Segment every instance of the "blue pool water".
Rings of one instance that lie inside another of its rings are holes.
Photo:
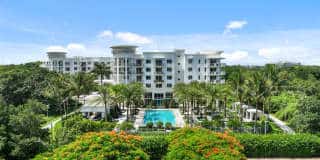
[[[163,122],[165,124],[166,122],[170,122],[173,125],[175,125],[175,117],[172,111],[170,110],[154,110],[150,109],[152,110],[146,110],[144,116],[144,124],[148,123],[146,122],[151,122],[155,123],[159,121]]]

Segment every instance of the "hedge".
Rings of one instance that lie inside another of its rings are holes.
[[[160,134],[156,135],[143,136],[143,138],[141,142],[141,147],[144,151],[145,152],[149,155],[151,160],[161,160],[161,158],[165,155],[166,155],[169,142],[167,141],[166,136],[167,135],[161,134],[163,135]]]
[[[290,158],[297,157],[316,157],[320,156],[320,138],[314,135],[306,134],[298,134],[294,135],[282,134],[269,134],[265,135],[243,134],[237,134],[236,137],[244,147],[244,152],[247,157],[282,157],[286,158],[286,157]]]

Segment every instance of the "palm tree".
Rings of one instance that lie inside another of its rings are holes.
[[[219,96],[219,92],[220,92],[218,87],[214,84],[211,83],[207,83],[205,86],[206,93],[207,97],[209,100],[209,107],[211,110],[212,115],[210,116],[213,116],[213,112],[215,112],[217,108],[215,107],[217,107],[216,104],[216,100],[217,100]]]
[[[77,106],[80,101],[80,96],[83,94],[88,94],[93,90],[94,90],[95,85],[94,80],[94,76],[93,76],[90,74],[83,72],[79,72],[72,76],[71,76],[70,80],[69,85],[68,87],[71,92],[71,94],[77,97]]]
[[[144,94],[143,85],[140,83],[130,83],[126,85],[124,89],[124,97],[126,102],[127,110],[127,121],[129,121],[129,113],[131,119],[133,115],[133,113],[131,109],[131,105],[137,104],[136,103],[136,102],[143,99],[143,92]]]
[[[242,70],[240,66],[238,66],[236,72],[233,73],[228,80],[229,83],[231,87],[232,87],[235,94],[236,99],[239,101],[240,105],[240,111],[241,123],[242,125],[244,111],[242,107],[243,102],[245,102],[248,98],[250,96],[247,96],[249,92],[248,83],[249,82],[246,78],[247,74]]]
[[[187,87],[185,83],[179,83],[175,84],[175,85],[173,89],[173,94],[174,98],[178,101],[179,104],[182,103],[182,108],[183,114],[185,113],[186,109],[187,93],[186,95],[187,91]]]
[[[252,102],[255,106],[256,111],[255,118],[255,123],[254,128],[255,126],[255,133],[256,131],[256,127],[257,121],[258,115],[257,117],[258,112],[258,108],[262,108],[262,110],[264,110],[265,100],[270,94],[271,88],[272,88],[272,84],[271,82],[263,72],[256,72],[252,75],[252,79],[249,80],[249,86],[251,87],[250,94],[253,98],[253,102]],[[260,107],[261,106],[263,107]]]
[[[92,70],[92,74],[93,73],[99,76],[100,78],[100,85],[102,85],[104,77],[111,77],[109,76],[113,73],[112,72],[110,68],[110,66],[108,66],[103,62],[101,63],[95,63],[94,65],[94,69]]]
[[[108,121],[107,112],[108,102],[110,102],[111,98],[110,92],[111,94],[111,88],[110,90],[111,85],[109,84],[105,84],[98,87],[99,98],[96,100],[103,103],[104,104],[105,112],[105,121]]]

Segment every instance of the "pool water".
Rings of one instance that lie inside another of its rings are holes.
[[[152,110],[146,110],[144,116],[144,124],[148,123],[146,122],[150,122],[157,123],[159,121],[163,122],[164,124],[168,122],[169,122],[173,125],[175,125],[175,118],[174,113],[170,110],[154,110],[150,109]]]

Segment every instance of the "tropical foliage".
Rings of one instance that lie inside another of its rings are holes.
[[[235,137],[229,136],[227,132],[223,133],[215,133],[209,130],[201,128],[183,128],[171,133],[168,137],[169,144],[167,156],[164,158],[169,160],[176,159],[191,160],[195,159],[202,160],[226,159],[233,160],[237,160],[246,159],[242,153],[243,147]]]
[[[39,160],[50,159],[66,159],[70,160],[75,159],[90,159],[103,160],[107,159],[122,160],[133,160],[131,159],[148,160],[149,157],[139,146],[143,138],[139,136],[129,135],[123,132],[118,134],[113,131],[111,132],[89,132],[85,134],[80,137],[75,141],[67,145],[60,147],[56,149],[51,152],[47,152],[37,156],[33,159]]]
[[[291,157],[289,158],[296,157],[316,157],[320,156],[320,138],[314,135],[306,134],[298,134],[294,135],[278,134],[256,135],[250,134],[240,134],[236,136],[244,147],[244,153],[249,157]]]

